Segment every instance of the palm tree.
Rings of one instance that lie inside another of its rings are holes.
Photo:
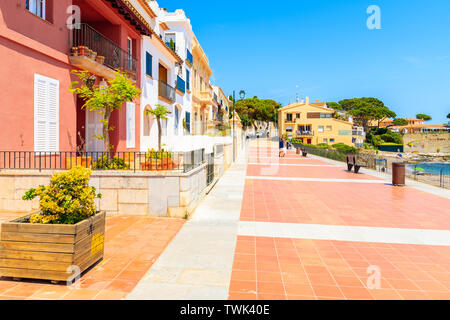
[[[146,110],[145,113],[147,115],[151,114],[157,121],[158,127],[158,151],[161,151],[161,139],[162,133],[161,120],[164,120],[168,118],[168,114],[170,114],[170,112],[165,106],[158,104],[156,104],[156,109]]]

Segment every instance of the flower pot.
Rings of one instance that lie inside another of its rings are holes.
[[[142,162],[141,164],[142,170],[147,170],[151,171],[156,170],[173,170],[178,168],[178,166],[175,162],[174,164],[173,160],[170,158],[166,159],[147,159],[146,162]]]
[[[99,212],[90,218],[73,225],[43,224],[32,224],[28,223],[30,215],[9,222],[1,223],[0,274],[7,277],[61,281],[67,281],[75,278],[77,272],[83,272],[96,263],[103,259],[104,249],[105,219],[105,212]],[[79,269],[72,269],[76,265]]]
[[[92,58],[90,59],[95,60],[97,55],[97,52],[94,51],[89,49],[89,58]]]
[[[67,157],[66,160],[66,169],[70,169],[76,166],[81,166],[85,168],[91,168],[92,157]]]
[[[96,58],[96,62],[101,63],[99,64],[104,64],[105,58],[104,56],[97,56]]]
[[[81,56],[88,56],[88,48],[85,46],[78,46],[78,55]]]
[[[72,56],[78,56],[78,47],[72,47]]]

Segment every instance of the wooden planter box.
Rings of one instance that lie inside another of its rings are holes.
[[[105,212],[100,212],[94,216],[73,225],[34,224],[26,223],[30,216],[26,216],[1,225],[0,260],[0,275],[9,277],[37,279],[57,281],[65,281],[74,276],[70,266],[78,266],[81,273],[103,258],[104,248],[105,218]]]

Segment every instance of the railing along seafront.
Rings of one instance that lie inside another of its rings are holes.
[[[47,152],[21,151],[0,151],[0,169],[35,170],[68,170],[76,166],[80,166],[94,170],[102,170],[147,171],[178,171],[186,173],[200,166],[205,163],[205,149],[201,149],[185,152],[159,152],[155,151],[143,152]]]
[[[450,166],[444,166],[441,168],[435,169],[435,173],[428,172],[423,168],[425,163],[426,166],[428,162],[414,163],[409,163],[398,158],[398,162],[403,162],[407,166],[406,171],[406,177],[416,181],[436,186],[438,187],[450,189]],[[371,154],[358,152],[357,155],[358,162],[365,164],[366,168],[386,173],[390,173],[392,169],[389,168],[388,160],[375,154]],[[341,151],[321,148],[295,143],[293,143],[294,147],[304,148],[308,153],[338,161],[345,162],[346,160],[347,153]]]
[[[407,164],[406,173],[406,177],[407,177],[416,181],[429,184],[443,188],[450,189],[450,165],[444,166],[441,168],[436,168],[433,173],[427,171],[422,167],[428,166],[428,162],[422,162],[420,163],[411,163]],[[429,162],[435,165],[438,163],[433,162]]]

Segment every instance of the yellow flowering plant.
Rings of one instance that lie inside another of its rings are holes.
[[[37,197],[40,197],[40,212],[32,215],[29,222],[39,224],[75,224],[92,216],[96,213],[95,198],[101,198],[101,194],[96,194],[96,188],[89,186],[89,179],[91,174],[91,170],[80,166],[77,166],[68,171],[56,173],[52,176],[49,186],[40,186],[36,189],[31,189],[25,193],[22,200],[31,200]]]

